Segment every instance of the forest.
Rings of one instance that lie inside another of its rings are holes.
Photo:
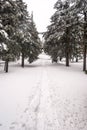
[[[62,60],[62,58],[65,58],[66,64],[66,66],[69,66],[69,61],[72,60],[76,59],[76,61],[77,63],[79,59],[83,59],[83,71],[86,71],[86,66],[87,42],[87,1],[85,0],[69,0],[61,1],[63,0],[58,0],[55,4],[54,6],[55,12],[52,16],[51,19],[51,24],[48,26],[47,31],[44,35],[45,41],[44,47],[44,51],[49,55],[51,56],[53,63],[54,61],[57,62],[59,58],[59,60]]]
[[[39,36],[38,38],[38,33],[36,27],[36,26],[33,20],[33,13],[29,14],[27,10],[27,5],[21,0],[13,0],[15,1],[9,0],[1,0],[0,3],[0,59],[3,61],[5,61],[5,68],[4,66],[5,72],[8,72],[8,65],[10,61],[14,61],[20,59],[21,56],[21,66],[24,67],[24,60],[27,58],[29,62],[30,63],[31,63],[38,58],[39,53],[41,53],[41,42]]]
[[[15,61],[20,59],[21,56],[21,66],[24,67],[25,62],[24,64],[25,59],[28,59],[29,63],[31,63],[37,59],[39,54],[42,53],[42,47],[46,54],[51,56],[52,62],[58,62],[59,59],[61,61],[64,57],[66,66],[69,66],[69,62],[75,60],[77,63],[79,59],[83,59],[83,71],[87,72],[86,71],[86,64],[87,44],[87,1],[85,0],[67,0],[61,1],[63,0],[58,0],[54,5],[55,12],[51,17],[50,25],[47,26],[47,30],[43,35],[44,41],[43,45],[41,40],[39,37],[39,33],[36,27],[36,25],[33,19],[33,13],[29,14],[27,10],[27,6],[23,0],[13,0],[15,1],[9,0],[1,0],[0,3],[0,58],[2,62],[3,60],[5,64],[4,68],[5,72],[8,72],[8,65],[10,61]]]

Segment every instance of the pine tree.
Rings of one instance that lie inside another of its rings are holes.
[[[16,50],[17,46],[17,43],[15,42],[14,35],[16,34],[16,30],[15,30],[17,26],[17,24],[18,20],[17,22],[16,12],[17,14],[16,10],[15,1],[6,0],[2,0],[0,3],[0,7],[1,9],[0,16],[3,28],[3,30],[8,37],[8,39],[5,38],[4,42],[3,40],[3,44],[5,45],[5,48],[3,48],[2,55],[2,60],[6,61],[5,62],[5,71],[8,72],[8,63],[10,60],[14,60],[18,55],[18,52],[16,51],[17,49]]]
[[[86,71],[86,60],[87,46],[87,1],[85,0],[82,1],[81,0],[77,1],[77,4],[76,5],[77,9],[81,10],[78,12],[81,13],[83,16],[83,71]]]
[[[76,18],[77,18],[75,25],[72,27],[71,33],[70,31],[71,43],[72,43],[70,49],[71,47],[71,59],[74,59],[75,57],[77,63],[80,57],[81,60],[82,56],[82,47],[83,49],[82,44],[82,38],[83,34],[82,30],[80,26],[80,18],[77,14]]]
[[[21,55],[22,57],[22,61],[21,66],[24,67],[24,62],[25,58],[28,58],[29,63],[32,63],[35,59],[36,61],[37,57],[41,51],[41,46],[39,40],[38,33],[35,27],[35,25],[33,21],[33,17],[30,17],[28,12],[27,11],[27,7],[25,3],[21,0],[22,1],[18,0],[17,0],[17,4],[19,7],[19,11],[21,15],[19,15],[19,25],[17,33],[18,32],[17,42],[18,41],[20,48]]]
[[[20,49],[21,56],[22,58],[21,62],[21,66],[24,67],[24,59],[27,58],[27,52],[28,54],[27,50],[29,49],[30,43],[30,35],[29,28],[29,24],[30,20],[29,22],[29,17],[26,4],[21,0],[16,0],[17,5],[19,14],[18,15],[19,22],[18,25],[19,25],[17,29],[17,41],[19,45]]]
[[[53,48],[55,47],[57,49],[55,49],[57,52],[56,53],[56,57],[66,57],[66,66],[69,66],[70,50],[70,34],[72,26],[73,26],[74,19],[75,18],[71,17],[72,10],[71,12],[71,3],[67,0],[66,0],[63,2],[60,0],[58,0],[54,6],[54,7],[56,10],[56,11],[52,17],[51,18],[51,23],[52,23],[48,28],[48,30],[45,35],[45,40],[47,41],[51,41],[53,45]],[[48,32],[49,34],[47,38],[47,36]],[[54,39],[53,40],[53,41],[50,40]],[[49,29],[50,26],[50,31]],[[54,49],[52,49],[53,51]]]
[[[82,35],[83,45],[82,43],[83,49],[83,71],[87,70],[86,69],[86,60],[87,46],[87,1],[85,0],[78,0],[74,1],[74,11],[73,9],[74,13],[75,13],[80,16],[80,27],[82,31]]]
[[[37,57],[41,51],[41,47],[40,40],[38,36],[38,33],[35,27],[35,25],[32,18],[30,17],[28,12],[27,9],[27,5],[22,1],[24,0],[13,0],[15,1],[9,0],[4,0],[0,1],[0,56],[5,62],[5,71],[8,72],[8,64],[10,60],[14,60],[19,58],[21,54],[22,58],[22,67],[24,67],[24,59],[27,58],[28,58],[30,63],[34,61]]]
[[[45,41],[44,48],[45,52],[52,56],[52,60],[57,62],[58,58],[59,57],[60,57],[60,61],[64,56],[66,59],[66,66],[69,66],[69,59],[74,58],[76,58],[76,63],[78,60],[78,58],[82,56],[82,49],[83,45],[82,42],[84,38],[83,37],[84,31],[81,30],[85,30],[83,28],[82,21],[84,21],[81,13],[83,8],[79,8],[78,4],[79,5],[80,5],[79,1],[77,1],[71,0],[73,1],[68,0],[62,1],[63,0],[58,0],[54,6],[54,7],[56,10],[52,17],[51,18],[51,22],[50,27],[49,25],[47,31],[44,35]],[[85,27],[86,29],[86,26]]]
[[[41,53],[42,47],[40,39],[38,35],[38,33],[33,17],[33,11],[31,15],[30,26],[31,40],[31,50],[29,54],[29,61],[28,59],[29,63],[31,63],[39,57],[37,56]]]

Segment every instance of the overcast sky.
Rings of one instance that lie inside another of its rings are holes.
[[[57,0],[24,0],[24,3],[25,1],[28,6],[28,8],[29,14],[32,10],[34,15],[34,20],[36,24],[37,29],[39,32],[43,32],[46,31],[46,27],[50,24],[50,18],[52,15],[54,11],[53,6],[54,8],[54,5]]]

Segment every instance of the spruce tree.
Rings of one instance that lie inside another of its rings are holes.
[[[82,20],[82,16],[80,15],[81,9],[77,8],[78,6],[77,1],[71,0],[72,1],[68,0],[62,1],[63,0],[58,0],[54,6],[54,7],[56,10],[52,17],[51,18],[51,23],[49,27],[48,25],[47,31],[44,35],[45,41],[44,48],[45,52],[49,54],[54,59],[51,59],[57,61],[58,59],[58,57],[60,57],[60,61],[64,56],[66,59],[66,66],[69,66],[69,59],[74,58],[76,58],[76,62],[78,61],[78,57],[81,57],[82,53],[82,48],[83,46],[82,41],[83,37],[82,24],[81,25]]]
[[[38,59],[38,55],[41,53],[42,49],[42,47],[40,39],[38,35],[38,33],[33,17],[33,12],[31,13],[30,26],[31,40],[31,49],[29,55],[29,60],[28,58],[29,63],[31,63],[35,60]]]
[[[80,0],[78,2],[77,0],[76,6],[79,11],[79,14],[83,15],[83,24],[82,22],[83,26],[83,71],[86,71],[86,60],[87,46],[87,1],[85,0],[82,1]]]
[[[24,61],[26,57],[27,59],[27,52],[28,54],[27,50],[29,49],[30,43],[30,33],[28,27],[29,29],[29,24],[30,20],[29,22],[29,17],[27,9],[27,5],[21,0],[16,0],[17,5],[19,14],[18,13],[18,18],[19,20],[18,25],[19,25],[17,29],[17,41],[19,45],[20,49],[20,53],[22,58],[21,59],[21,66],[24,67]]]
[[[18,49],[16,49],[17,47],[17,43],[15,41],[14,36],[16,33],[17,21],[18,23],[17,19],[16,12],[17,14],[15,6],[15,1],[6,0],[2,0],[0,3],[1,13],[0,11],[0,16],[4,32],[7,32],[4,34],[7,34],[8,38],[9,39],[6,39],[2,42],[5,44],[5,48],[3,48],[2,55],[2,60],[6,61],[5,62],[5,71],[8,72],[8,63],[10,60],[14,60],[18,55],[18,52],[16,50]]]
[[[22,59],[22,63],[21,64],[23,68],[24,66],[24,59],[27,58],[28,58],[30,63],[34,61],[38,56],[41,51],[41,47],[40,40],[38,36],[38,33],[33,20],[29,15],[28,11],[27,10],[27,5],[22,1],[24,0],[13,0],[15,1],[9,0],[4,0],[0,1],[0,56],[5,62],[5,70],[7,73],[8,69],[8,65],[9,61],[11,61],[19,58],[21,54]]]
[[[74,3],[74,8],[73,12],[78,15],[80,16],[80,25],[79,23],[82,33],[82,39],[83,53],[83,71],[87,70],[86,69],[86,60],[87,46],[87,1],[85,0],[75,0]]]
[[[53,48],[56,48],[55,50],[57,51],[56,53],[56,57],[65,57],[66,59],[66,66],[69,66],[70,50],[70,34],[72,26],[73,26],[74,18],[72,17],[71,16],[72,11],[70,10],[71,8],[71,3],[67,0],[64,1],[64,2],[60,0],[58,0],[54,6],[54,7],[56,10],[56,11],[52,17],[51,18],[51,22],[52,24],[48,27],[48,31],[45,34],[45,38],[46,42],[50,42],[48,41],[52,42],[53,46]],[[54,39],[53,40],[53,41],[50,40]],[[50,31],[49,29],[50,26]],[[53,50],[55,49],[51,49]]]
[[[29,16],[29,13],[28,13],[26,4],[21,0],[22,1],[18,0],[17,0],[17,4],[19,7],[19,11],[21,15],[19,15],[19,26],[17,30],[18,34],[17,41],[19,43],[21,56],[22,58],[21,66],[24,67],[24,62],[25,58],[28,59],[29,63],[32,63],[35,59],[36,61],[37,57],[41,51],[41,45],[39,40],[38,33],[35,27],[35,25],[33,21],[33,17]]]

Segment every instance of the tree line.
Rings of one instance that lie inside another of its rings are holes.
[[[27,10],[27,5],[22,1],[24,0],[13,0],[15,1],[9,0],[0,0],[0,60],[6,61],[5,62],[5,72],[8,72],[8,67],[9,61],[13,61],[18,60],[21,56],[21,66],[24,67],[24,60],[27,58],[29,62],[30,63],[31,63],[38,58],[38,56],[41,52],[42,48],[40,38],[39,38],[37,29],[35,23],[33,19],[33,13],[31,13],[31,16]]]
[[[57,1],[54,6],[55,12],[51,17],[51,24],[47,27],[47,31],[44,34],[45,43],[44,44],[44,51],[51,56],[53,62],[57,62],[59,58],[61,61],[63,57],[64,59],[65,57],[66,65],[67,66],[69,66],[69,61],[72,59],[76,59],[76,61],[77,63],[80,58],[83,58],[83,71],[86,71],[86,62],[87,44],[87,1],[85,0],[57,0]]]

